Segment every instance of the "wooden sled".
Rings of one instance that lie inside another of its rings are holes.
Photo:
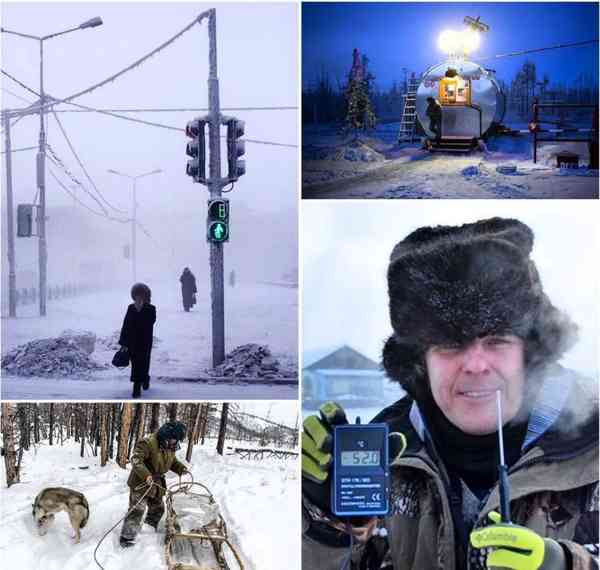
[[[166,495],[166,527],[165,554],[168,570],[244,570],[242,559],[228,537],[226,524],[220,513],[219,508],[210,491],[204,484],[193,482],[180,482],[170,486]]]

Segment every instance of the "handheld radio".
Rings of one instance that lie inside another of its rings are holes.
[[[387,515],[389,508],[389,489],[388,424],[357,424],[334,425],[333,475],[331,493],[332,512],[338,516],[366,516]]]

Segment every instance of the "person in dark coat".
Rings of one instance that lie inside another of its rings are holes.
[[[429,129],[434,132],[436,140],[440,140],[441,136],[442,118],[442,109],[441,104],[437,100],[432,97],[427,98],[428,105],[426,111],[426,115],[429,117],[430,121]]]
[[[190,308],[196,303],[195,295],[197,291],[195,276],[188,267],[185,267],[181,276],[180,281],[182,289],[182,296],[184,311],[189,312]]]
[[[132,397],[137,398],[141,396],[141,388],[148,389],[150,380],[149,372],[153,335],[153,327],[156,320],[156,307],[150,303],[151,297],[151,289],[143,283],[135,283],[131,290],[131,296],[134,302],[129,305],[124,320],[119,340],[119,344],[128,350],[131,362],[131,380],[134,384]]]

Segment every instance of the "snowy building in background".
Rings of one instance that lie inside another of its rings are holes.
[[[343,345],[339,348],[305,353],[302,372],[303,402],[303,407],[317,407],[326,400],[334,400],[346,405],[357,406],[364,406],[374,404],[380,404],[384,399],[384,384],[385,374],[377,363],[347,345]]]

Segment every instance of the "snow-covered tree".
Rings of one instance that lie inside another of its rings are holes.
[[[353,54],[353,64],[345,91],[347,106],[346,119],[345,119],[347,127],[356,131],[374,128],[376,122],[376,118],[371,100],[371,89],[374,76],[367,69],[368,59],[364,55],[362,59],[358,50],[355,48]]]

